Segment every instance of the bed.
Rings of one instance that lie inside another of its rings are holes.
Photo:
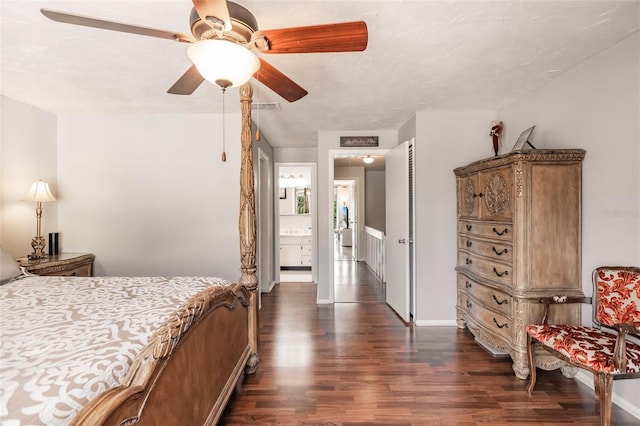
[[[2,261],[0,294],[2,305],[0,337],[0,422],[5,426],[40,424],[65,425],[189,425],[216,424],[235,386],[245,373],[253,373],[257,365],[258,330],[255,213],[251,140],[251,87],[247,84],[240,88],[242,115],[240,190],[240,277],[237,284],[212,277],[51,277],[27,276],[5,253],[1,253]]]

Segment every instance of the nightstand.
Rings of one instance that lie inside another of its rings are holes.
[[[53,276],[80,276],[87,277],[92,276],[93,270],[93,263],[95,256],[89,253],[61,253],[63,254],[50,256],[35,260],[30,260],[26,257],[20,258],[16,261],[30,273],[38,275]]]

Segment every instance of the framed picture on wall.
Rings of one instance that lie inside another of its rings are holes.
[[[282,187],[280,188],[279,189],[279,199],[286,199],[287,197],[287,192],[286,188]]]
[[[340,136],[340,147],[378,147],[378,136]]]

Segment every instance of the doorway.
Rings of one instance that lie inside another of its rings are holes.
[[[367,241],[372,226],[376,226],[375,235],[384,234],[385,191],[384,174],[385,155],[388,150],[375,150],[357,151],[337,150],[330,152],[331,164],[329,169],[332,188],[332,196],[330,196],[331,233],[332,239],[330,260],[332,269],[330,274],[332,295],[334,303],[353,302],[384,302],[384,283],[381,277],[376,276],[370,264]]]
[[[312,283],[316,280],[314,266],[316,262],[316,249],[317,239],[315,234],[316,224],[315,193],[316,165],[307,163],[281,163],[276,165],[275,174],[278,180],[278,189],[275,197],[277,209],[276,225],[278,234],[276,252],[277,282],[307,282]]]
[[[333,217],[334,246],[336,247],[336,255],[335,260],[348,260],[355,261],[358,246],[357,231],[356,227],[358,214],[355,191],[356,191],[356,180],[334,180]]]

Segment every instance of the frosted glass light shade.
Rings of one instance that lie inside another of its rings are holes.
[[[224,88],[239,86],[246,83],[260,67],[260,63],[256,55],[244,47],[230,41],[224,40],[202,40],[191,44],[187,52],[190,59],[194,64],[201,75],[208,81]]]
[[[374,162],[374,158],[369,156],[367,156],[363,158],[363,162],[369,164],[373,163]]]
[[[51,191],[47,182],[39,180],[34,182],[28,192],[23,199],[24,201],[43,202],[50,202],[57,201]]]

